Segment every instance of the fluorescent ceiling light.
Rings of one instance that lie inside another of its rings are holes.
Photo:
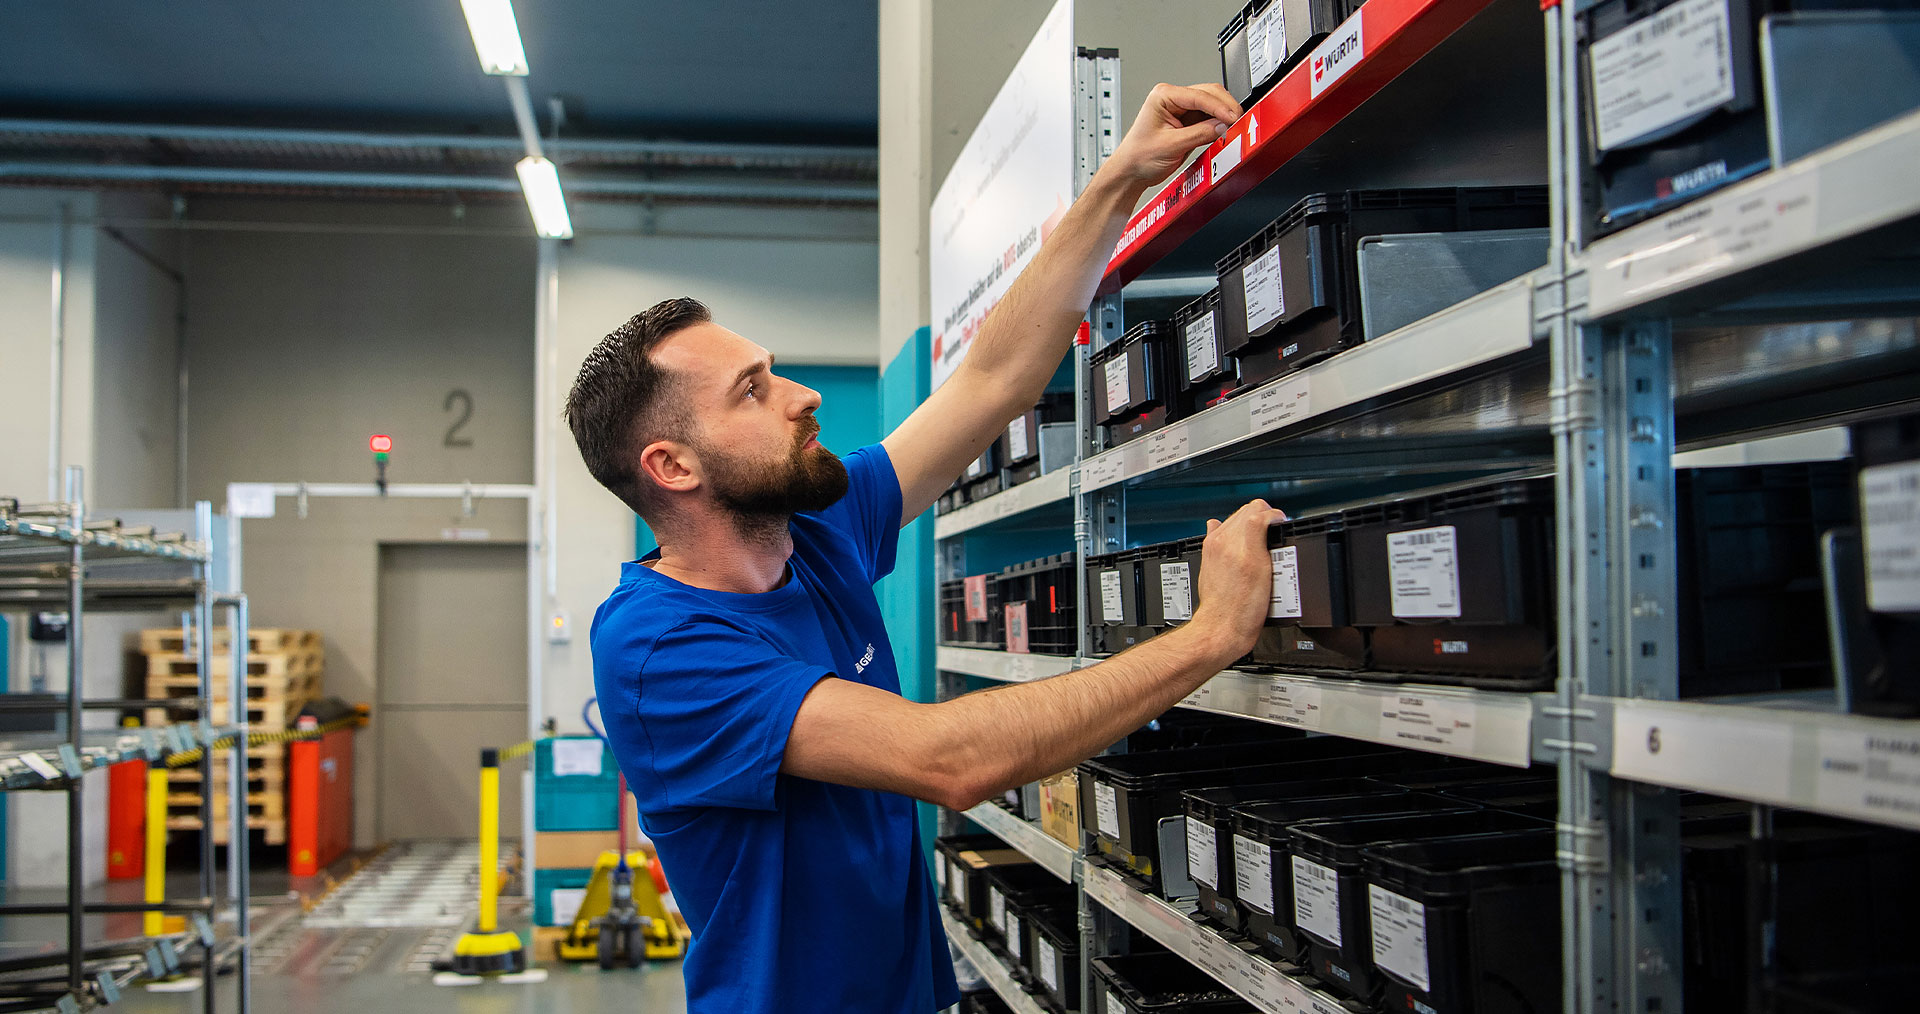
[[[483,70],[490,75],[526,76],[528,72],[528,65],[510,0],[460,0]]]
[[[548,159],[538,156],[529,156],[518,162],[516,168],[537,232],[541,237],[565,239],[573,237],[573,231],[554,163]]]

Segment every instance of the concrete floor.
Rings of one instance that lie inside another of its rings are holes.
[[[595,965],[547,964],[548,980],[535,984],[482,983],[458,986],[436,986],[422,961],[442,952],[457,930],[416,928],[324,930],[303,926],[300,899],[324,894],[324,879],[292,880],[282,871],[265,870],[252,875],[254,939],[274,955],[254,963],[251,1010],[260,1014],[417,1014],[428,1011],[468,1014],[565,1014],[614,1011],[679,1014],[686,1009],[679,963],[660,963],[638,969],[601,972]],[[64,920],[58,917],[0,918],[0,958],[64,951]],[[137,1014],[198,1014],[206,1009],[203,992],[156,992],[138,984],[108,1010]],[[138,935],[141,921],[137,914],[88,917],[87,940],[122,939]],[[504,899],[500,915],[502,928],[526,933],[530,918],[525,899]],[[88,893],[93,900],[139,900],[139,882],[111,882]],[[233,977],[226,974],[216,984],[216,1010],[224,1014],[238,1010]],[[7,890],[0,884],[0,900],[64,901],[59,890]],[[198,895],[197,873],[169,874],[170,897]],[[338,880],[350,876],[354,861],[347,859],[330,871]]]

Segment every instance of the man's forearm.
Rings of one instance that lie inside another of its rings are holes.
[[[950,766],[953,777],[972,789],[963,795],[984,797],[1062,770],[1102,750],[1172,707],[1235,658],[1222,656],[1221,645],[1233,640],[1192,622],[1094,666],[1048,679],[965,696],[930,708],[939,763]]]
[[[1008,420],[1038,400],[1061,358],[1065,355],[1099,283],[1121,231],[1143,191],[1126,180],[1096,175],[1030,264],[1015,281],[976,336],[956,376],[984,397],[1005,401]]]

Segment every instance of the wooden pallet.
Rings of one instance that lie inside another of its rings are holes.
[[[289,699],[249,701],[245,710],[250,730],[256,732],[282,731],[290,727],[290,723],[311,698],[305,696]],[[145,725],[155,727],[175,722],[193,722],[200,716],[191,708],[152,707],[145,710]],[[215,726],[229,724],[231,709],[228,701],[217,700],[208,704],[206,716]]]
[[[246,778],[249,794],[260,792],[271,792],[284,795],[286,775],[283,766],[255,768],[251,764]],[[168,783],[171,792],[197,793],[203,781],[202,772],[197,769],[178,769],[169,773]],[[229,777],[223,768],[216,773],[213,782],[217,797],[225,799]]]
[[[247,681],[249,686],[258,685],[266,686],[298,676],[319,674],[324,668],[324,652],[318,649],[305,649],[299,651],[279,653],[249,654],[247,661]],[[198,656],[179,653],[149,653],[148,658],[148,679],[198,680]],[[231,672],[231,655],[217,651],[211,658],[211,668],[217,684],[227,681]]]
[[[264,843],[271,846],[287,844],[287,822],[283,819],[274,819],[250,816],[247,821],[249,831],[262,831]],[[166,825],[169,830],[199,832],[203,829],[198,814],[191,816],[168,816]],[[217,820],[213,837],[216,845],[228,845],[230,836],[230,820]]]
[[[318,670],[275,677],[249,677],[246,681],[246,696],[253,701],[293,698],[310,699],[320,694],[323,678]],[[148,699],[161,700],[198,697],[200,689],[199,677],[195,674],[149,676],[145,685]],[[213,677],[213,700],[225,701],[229,695],[230,679],[224,672]]]
[[[253,628],[248,631],[249,653],[287,652],[308,649],[319,649],[324,642],[319,631],[269,628]],[[141,652],[145,654],[178,653],[185,651],[184,633],[178,628],[156,628],[141,631]],[[223,626],[215,629],[211,643],[217,651],[225,651],[230,642],[227,630]]]
[[[281,820],[285,819],[285,793],[280,791],[249,792],[246,797],[249,817],[260,817],[268,819]],[[189,816],[198,819],[202,798],[198,792],[185,792],[169,791],[166,800],[169,816]],[[213,796],[215,819],[223,819],[229,808],[228,793],[220,792]]]

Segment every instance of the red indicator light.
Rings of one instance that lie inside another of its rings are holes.
[[[387,453],[391,451],[393,444],[392,438],[387,435],[381,434],[372,436],[369,441],[369,448],[376,453]]]

